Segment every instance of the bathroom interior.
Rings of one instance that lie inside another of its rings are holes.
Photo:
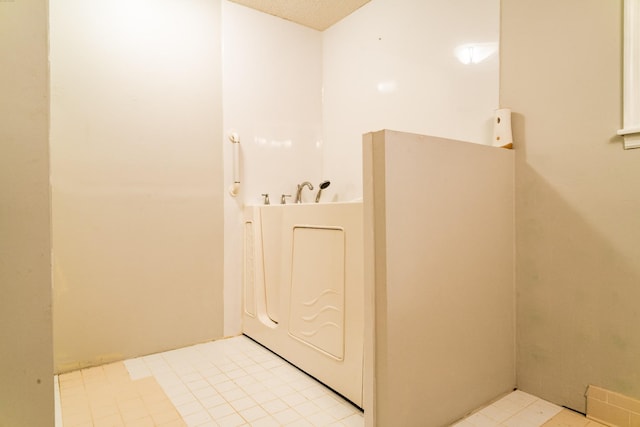
[[[637,425],[640,394],[639,322],[640,240],[638,183],[640,152],[620,128],[637,129],[625,108],[625,19],[631,0],[552,0],[360,1],[345,17],[325,28],[310,28],[228,0],[133,0],[115,2],[26,0],[0,3],[0,53],[12,62],[2,66],[0,184],[3,208],[0,277],[5,295],[1,311],[0,426],[46,426],[54,423],[53,375],[239,335],[247,331],[246,251],[248,215],[266,211],[263,194],[269,194],[274,213],[283,197],[291,209],[361,207],[363,222],[361,401],[366,425],[444,425],[516,388],[561,406],[589,415],[586,393],[591,385],[608,397],[589,394],[593,407],[613,416],[608,425]],[[496,109],[512,110],[513,151],[492,146]],[[298,184],[309,181],[315,190],[303,189],[301,206],[294,204]],[[313,206],[320,183],[327,181],[318,206]]]

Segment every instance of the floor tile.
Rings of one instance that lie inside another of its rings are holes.
[[[501,425],[500,423],[492,419],[485,415],[481,412],[475,414],[467,418],[465,421],[475,427],[496,427]]]
[[[504,421],[503,424],[508,427],[539,427],[559,413],[561,411],[561,407],[542,400],[536,400],[528,406],[523,409],[510,418]]]
[[[270,416],[265,417],[252,422],[250,427],[280,427],[281,425],[280,423]]]
[[[202,409],[202,411],[191,414],[187,416],[183,417],[184,422],[190,427],[196,427],[208,421],[212,421],[212,419],[208,412]]]
[[[222,427],[235,427],[242,426],[247,424],[245,420],[239,415],[236,413],[234,413],[215,421]]]
[[[361,411],[333,392],[246,337],[241,336],[65,374],[58,375],[54,382],[57,386],[56,404],[58,421],[55,427],[90,426],[137,426],[154,425],[167,427],[248,426],[267,427],[274,426],[311,426],[364,427],[364,418]],[[456,427],[603,427],[592,421],[529,394],[517,390],[457,423]]]
[[[360,414],[355,414],[341,421],[345,426],[350,427],[363,427],[364,425],[364,417]]]
[[[267,416],[268,414],[264,409],[258,406],[253,407],[240,411],[240,415],[246,420],[251,423],[259,419]]]
[[[276,399],[265,403],[261,405],[267,412],[272,414],[275,413],[279,412],[288,408],[288,405],[281,400],[280,399]]]
[[[589,422],[590,421],[583,416],[574,412],[564,409],[554,417],[543,425],[545,427],[584,427],[588,425]]]
[[[208,409],[209,414],[211,415],[214,420],[220,419],[225,417],[236,412],[232,406],[227,403],[222,404],[217,406],[213,408]]]
[[[473,414],[453,425],[456,427],[542,427],[589,427],[589,421],[583,416],[521,391],[517,390],[497,401],[485,407],[478,410]],[[603,426],[590,426],[594,427],[605,427]]]
[[[484,414],[484,415],[497,422],[500,423],[513,416],[515,412],[512,412],[496,406],[494,405],[490,405],[480,411]]]
[[[273,414],[272,415],[275,419],[283,425],[287,425],[293,423],[294,421],[302,419],[302,416],[297,412],[290,408]]]

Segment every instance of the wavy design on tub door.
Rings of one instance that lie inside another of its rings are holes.
[[[309,301],[305,302],[303,302],[303,305],[308,306],[312,306],[314,305],[322,299],[325,295],[333,293],[334,294],[340,295],[339,292],[333,289],[325,289],[319,296]]]
[[[344,295],[345,273],[345,234],[343,229],[335,227],[296,226],[293,231],[291,269],[291,287],[289,313],[289,334],[304,343],[334,359],[340,360],[344,359]]]
[[[334,310],[339,313],[340,313],[340,309],[338,307],[332,306],[325,306],[319,311],[315,314],[311,316],[303,316],[302,319],[306,322],[312,322],[318,318],[323,312],[330,310]]]
[[[332,322],[326,322],[322,324],[316,329],[308,331],[301,331],[300,333],[304,336],[308,338],[312,337],[316,335],[321,332],[322,328],[327,327],[341,328],[339,327],[341,326],[337,324]]]

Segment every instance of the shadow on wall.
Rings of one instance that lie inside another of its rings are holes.
[[[573,203],[561,192],[565,187],[556,185],[527,163],[527,141],[523,137],[525,124],[522,115],[515,115],[517,161],[516,166],[516,246],[517,380],[519,389],[584,413],[586,400],[584,394],[588,385],[593,384],[640,399],[640,366],[636,357],[640,352],[640,336],[637,332],[640,321],[640,263],[621,245],[623,225],[616,224],[616,211],[611,212],[610,223],[590,223],[586,208],[590,203]],[[618,244],[605,235],[618,236]]]

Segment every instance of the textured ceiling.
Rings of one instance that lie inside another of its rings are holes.
[[[230,0],[236,3],[247,6],[260,11],[321,31],[326,29],[370,1],[371,0]]]

